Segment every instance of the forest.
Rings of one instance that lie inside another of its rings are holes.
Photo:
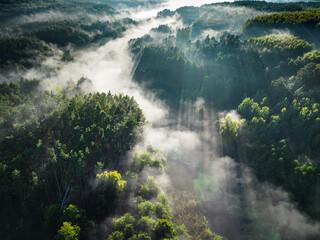
[[[315,240],[320,238],[320,30],[320,2],[297,2],[241,1],[227,2],[205,1],[152,1],[4,0],[0,4],[0,239],[111,240],[158,240],[162,239],[201,240]]]

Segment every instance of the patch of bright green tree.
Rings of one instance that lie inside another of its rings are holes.
[[[141,110],[133,98],[123,95],[101,94],[97,93],[86,95],[77,94],[70,98],[66,97],[66,92],[58,89],[54,92],[38,92],[39,80],[22,80],[17,83],[0,83],[1,99],[0,109],[1,113],[1,140],[0,144],[1,194],[0,200],[1,214],[0,220],[3,225],[0,232],[1,239],[10,239],[51,238],[55,236],[60,225],[59,219],[63,210],[70,204],[76,205],[80,212],[85,211],[88,218],[97,223],[112,211],[117,202],[117,196],[122,190],[117,184],[114,188],[113,180],[101,186],[99,181],[96,186],[90,185],[95,178],[103,178],[95,173],[101,169],[119,168],[127,151],[133,148],[141,133],[141,128],[145,121]],[[74,224],[85,230],[89,221],[79,223],[67,220],[62,221],[73,222],[62,226],[72,229],[77,233],[78,229]]]
[[[282,187],[290,193],[292,199],[299,203],[300,208],[315,218],[319,218],[320,214],[316,205],[320,197],[317,190],[320,184],[319,159],[320,155],[318,150],[320,129],[319,100],[319,67],[317,61],[317,49],[291,60],[286,64],[294,66],[286,69],[284,73],[289,69],[293,75],[289,77],[281,77],[271,80],[269,87],[258,91],[249,98],[245,98],[237,108],[237,111],[243,119],[239,122],[226,117],[220,124],[220,133],[223,137],[225,153],[234,157],[244,162],[250,166],[260,181],[267,181]]]
[[[276,29],[282,31],[289,31],[294,34],[308,41],[315,43],[319,46],[319,41],[317,36],[319,35],[320,12],[318,8],[314,9],[309,9],[304,11],[288,12],[283,12],[270,14],[266,15],[262,15],[252,19],[247,20],[243,25],[242,30],[244,35],[257,36],[270,33]]]

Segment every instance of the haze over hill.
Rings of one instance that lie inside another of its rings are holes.
[[[320,90],[319,17],[320,2],[279,3],[242,1],[237,2],[189,1],[48,1],[36,2],[31,1],[8,1],[0,3],[1,14],[0,41],[0,180],[1,184],[0,207],[0,239],[231,239],[284,239],[318,239],[320,235],[320,190],[320,115],[319,94]]]

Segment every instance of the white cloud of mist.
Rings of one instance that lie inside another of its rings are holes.
[[[154,128],[151,126],[146,129],[145,137],[145,141],[156,148],[162,150],[167,153],[173,151],[177,151],[183,153],[193,152],[201,146],[201,141],[198,137],[196,133],[188,130],[183,130],[171,129],[166,126],[158,128]]]
[[[110,15],[99,16],[92,14],[85,14],[85,16],[82,12],[78,13],[66,13],[60,10],[50,10],[48,11],[40,12],[32,14],[19,16],[9,20],[9,21],[5,22],[6,26],[10,25],[23,24],[36,22],[51,21],[72,20],[78,19],[82,19],[86,18],[86,21],[98,21],[96,20],[103,21],[115,21],[127,16],[125,12],[120,13],[122,14]]]
[[[164,9],[168,9],[172,11],[173,11],[181,7],[188,6],[195,6],[193,7],[201,6],[205,4],[208,4],[222,2],[227,2],[229,1],[217,0],[167,0],[155,5],[141,6],[134,8],[127,9],[133,14],[131,15],[135,18],[142,19],[153,17],[157,15],[156,14]]]
[[[298,210],[297,205],[290,200],[289,194],[282,189],[266,183],[259,183],[247,167],[242,167],[244,189],[246,202],[249,207],[257,214],[258,218],[262,219],[267,225],[279,231],[285,239],[295,240],[296,239],[305,239],[308,237],[320,237],[320,223],[312,220],[302,212]]]
[[[284,35],[282,36],[287,37],[293,34],[291,32],[289,29],[284,29],[280,30],[278,29],[274,29],[270,32],[273,34],[280,35]]]
[[[57,51],[57,54],[52,58],[48,58],[43,64],[43,69],[49,69],[53,66],[58,66],[58,71],[39,71],[33,68],[25,74],[25,78],[38,78],[42,79],[50,86],[58,84],[65,87],[67,81],[77,82],[82,77],[86,77],[93,81],[94,87],[92,91],[110,92],[114,94],[119,92],[135,97],[147,118],[151,122],[156,121],[164,116],[166,112],[162,105],[151,93],[147,93],[131,81],[134,69],[134,63],[128,48],[128,40],[135,38],[140,37],[149,32],[150,29],[157,27],[161,24],[168,24],[174,28],[181,24],[174,16],[173,18],[157,19],[151,19],[135,26],[125,32],[124,37],[113,40],[102,46],[73,52],[75,62],[65,63],[59,62],[62,52]]]
[[[71,15],[71,14],[66,16],[66,14],[59,11],[49,10],[51,11],[42,12],[28,15],[24,15],[17,19],[18,24],[19,23],[23,23],[39,21],[46,21],[55,20],[55,21],[67,18],[72,19],[79,17],[75,15]]]
[[[217,185],[221,192],[221,193],[230,191],[230,184],[231,184],[234,177],[234,169],[236,164],[235,164],[234,160],[227,156],[223,157],[213,156],[214,158],[209,161],[208,160],[205,164],[206,168],[205,173],[211,173],[211,178],[213,182]]]
[[[258,239],[259,234],[263,234],[266,239],[278,239],[273,237],[279,233],[282,239],[298,240],[311,238],[315,239],[320,236],[320,223],[312,219],[298,209],[298,205],[291,201],[288,192],[279,187],[273,186],[272,184],[259,182],[248,167],[235,162],[232,158],[216,156],[209,161],[205,162],[203,173],[211,180],[212,184],[208,186],[206,197],[212,207],[206,207],[206,214],[210,219],[210,214],[216,214],[216,205],[220,206],[221,210],[225,206],[236,211],[232,213],[239,216],[243,215],[242,210],[249,214],[243,216],[249,219],[249,226],[241,225],[242,230],[246,228],[247,239]],[[213,222],[218,219],[218,225],[221,229],[213,229],[218,231],[225,228],[221,222],[224,222],[224,213],[220,216],[213,216]],[[231,232],[236,231],[237,225],[233,228],[227,227],[230,232],[228,232],[230,239],[240,239],[239,235],[235,237]],[[231,224],[229,218],[226,224]]]
[[[195,6],[193,7],[201,6],[207,4],[223,2],[234,2],[229,0],[226,1],[222,0],[182,0],[168,0],[170,1],[166,1],[164,5],[165,7],[166,8],[170,10],[175,10],[178,8],[185,6]]]
[[[220,31],[215,30],[211,29],[206,29],[208,30],[204,30],[201,34],[201,39],[205,38],[209,35],[210,38],[215,37],[213,38],[217,38],[219,36],[220,32]]]
[[[219,120],[221,120],[226,117],[229,116],[231,117],[231,119],[239,121],[240,119],[241,121],[241,116],[235,111],[237,110],[230,110],[232,111],[227,111],[219,112],[218,117],[219,115]]]
[[[203,10],[199,18],[195,21],[194,25],[203,28],[202,32],[199,36],[205,37],[209,34],[210,37],[219,37],[222,33],[226,31],[235,34],[239,34],[242,24],[248,19],[253,18],[262,14],[264,14],[264,12],[249,8],[245,7],[226,6],[222,6],[210,5]]]
[[[194,104],[195,108],[198,108],[205,107],[205,100],[203,98],[199,97],[200,98],[197,98],[195,103]]]

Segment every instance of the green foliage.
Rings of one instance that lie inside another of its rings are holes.
[[[191,28],[186,28],[182,29],[178,29],[177,31],[176,42],[177,46],[178,46],[182,47],[188,45],[186,44],[190,44],[191,30]]]
[[[159,25],[157,28],[153,28],[152,31],[153,31],[161,33],[171,33],[172,31],[172,29],[167,25]]]
[[[110,172],[105,171],[101,173],[96,175],[95,184],[95,191],[94,189],[95,194],[90,201],[93,201],[94,209],[90,210],[93,212],[90,214],[101,217],[113,211],[113,209],[123,191],[125,186],[127,182],[121,179],[121,175],[115,170]]]
[[[70,15],[81,14],[85,15],[90,14],[94,14],[99,16],[112,15],[116,12],[114,9],[107,4],[103,3],[99,3],[88,1],[84,2],[80,1],[51,1],[43,0],[45,1],[31,0],[5,0],[0,3],[0,7],[2,11],[6,13],[4,16],[1,16],[1,21],[6,22],[12,18],[19,17],[23,15],[28,16],[32,15],[36,13],[45,13],[49,11],[60,11],[66,15]]]
[[[317,2],[287,2],[284,4],[281,2],[276,2],[258,1],[254,1],[247,0],[243,1],[237,1],[230,3],[219,3],[216,5],[229,6],[241,6],[255,9],[259,11],[268,12],[288,12],[301,11],[310,8],[319,8],[320,4]]]
[[[129,43],[130,48],[132,53],[137,54],[141,54],[144,47],[150,44],[154,40],[149,34],[145,34],[145,35],[139,38],[133,39],[130,40]]]
[[[137,222],[139,230],[143,232],[147,232],[148,233],[152,232],[153,229],[155,225],[156,221],[153,219],[147,216],[142,216],[138,222]]]
[[[71,2],[63,1],[47,1],[27,0],[23,1],[29,3],[17,3],[13,0],[10,4],[0,3],[0,8],[3,13],[0,18],[2,25],[0,29],[0,44],[2,47],[0,50],[0,70],[28,69],[38,66],[43,62],[45,58],[54,54],[52,47],[48,44],[56,44],[64,53],[61,61],[72,61],[73,59],[66,47],[71,44],[75,47],[84,47],[94,43],[104,43],[110,39],[114,39],[122,35],[125,30],[124,24],[134,24],[135,22],[129,19],[115,20],[113,22],[103,21],[94,21],[87,14],[98,17],[101,16],[112,15],[116,12],[111,7],[105,4],[75,1]],[[52,12],[63,14],[64,18],[60,20],[48,16],[47,20],[36,18],[37,14],[42,15],[46,15]],[[24,17],[30,18],[28,21],[23,22]]]
[[[261,35],[267,33],[271,33],[273,29],[289,30],[293,33],[311,41],[316,43],[320,43],[317,39],[313,34],[318,32],[319,30],[320,13],[319,9],[308,9],[310,10],[291,12],[287,12],[275,13],[266,15],[262,15],[246,21],[243,25],[243,33],[251,35]]]
[[[80,230],[79,226],[75,225],[74,226],[69,222],[63,222],[63,226],[60,228],[56,237],[57,240],[78,240],[79,238]]]
[[[46,93],[38,95],[34,100],[33,93],[37,91],[40,81],[39,79],[27,80],[22,79],[16,83],[5,83],[0,84],[0,91],[1,95],[0,98],[1,103],[0,108],[0,126],[5,129],[11,129],[13,125],[18,123],[22,124],[22,123],[32,119],[34,117],[41,115],[41,112],[46,112],[51,110],[57,103],[49,104],[40,104],[37,102],[42,102],[45,98],[54,101],[52,96],[50,94]]]
[[[61,59],[62,61],[66,62],[70,62],[74,60],[74,59],[71,55],[70,50],[66,50],[63,55]]]
[[[235,157],[237,153],[237,139],[242,126],[243,126],[246,121],[245,119],[240,120],[240,121],[232,119],[233,118],[229,115],[223,119],[218,121],[219,126],[220,130],[219,133],[222,137],[223,149],[225,153],[226,154],[232,156],[230,157]]]
[[[159,219],[156,224],[154,229],[156,236],[157,239],[174,238],[177,234],[176,230],[173,228],[172,224],[165,219]]]
[[[139,46],[141,57],[133,78],[136,82],[143,83],[146,88],[151,89],[157,93],[160,98],[165,99],[172,108],[178,108],[183,95],[183,100],[196,101],[197,97],[201,96],[207,101],[216,103],[215,105],[222,108],[237,105],[238,101],[243,97],[243,93],[249,94],[254,92],[259,88],[267,86],[265,71],[266,67],[261,60],[256,48],[247,46],[249,45],[242,42],[238,36],[230,35],[226,35],[218,41],[214,38],[208,38],[196,41],[183,51],[171,44],[165,41],[161,44],[147,44],[145,47],[142,42]],[[132,52],[138,47],[132,44]],[[143,40],[137,38],[136,42]]]
[[[97,178],[97,187],[88,192],[88,185],[96,175],[96,166],[103,164],[106,168],[111,164],[115,165],[134,144],[139,138],[144,119],[142,113],[134,99],[123,95],[100,94],[78,95],[68,99],[62,90],[55,92],[36,92],[40,81],[36,80],[30,81],[22,80],[17,83],[6,83],[0,84],[1,98],[0,96],[1,128],[1,139],[0,146],[1,170],[0,181],[6,194],[0,196],[0,209],[6,209],[6,215],[12,216],[8,218],[1,214],[0,222],[8,222],[8,229],[0,232],[1,237],[5,234],[9,234],[9,238],[18,238],[23,231],[28,236],[33,232],[41,233],[48,231],[51,237],[56,233],[60,224],[54,218],[61,219],[56,208],[46,210],[48,206],[55,204],[60,206],[66,193],[66,199],[65,206],[69,206],[63,212],[61,217],[63,221],[78,225],[82,228],[86,228],[86,217],[98,221],[114,210],[115,206],[125,184],[117,172],[101,173]],[[26,219],[40,219],[43,224],[31,221],[32,227]],[[12,227],[16,226],[20,218],[20,230],[12,231]],[[85,209],[87,216],[84,217],[81,208]],[[65,192],[67,188],[71,188],[69,192]]]
[[[259,105],[258,103],[254,102],[254,100],[249,98],[245,98],[242,102],[238,107],[238,113],[246,119],[252,120],[251,119],[254,117],[261,117],[263,112],[267,112],[267,110],[262,110]]]
[[[125,215],[117,219],[113,219],[112,224],[112,228],[114,231],[123,233],[123,235],[126,239],[132,236],[133,232],[133,224],[135,223],[135,219],[130,213],[126,213]]]
[[[53,237],[54,236],[55,236],[60,226],[60,220],[61,214],[59,205],[53,204],[49,206],[48,206],[45,213],[45,227],[48,234]]]
[[[220,129],[219,134],[223,136],[225,138],[229,138],[234,139],[238,136],[238,132],[241,125],[241,122],[236,120],[234,120],[230,117],[232,116],[228,116],[221,120],[219,121],[220,127]]]
[[[96,184],[97,188],[104,188],[109,186],[117,191],[122,192],[127,181],[121,180],[121,176],[116,170],[111,172],[104,171],[103,173],[99,174],[96,175]]]
[[[182,88],[188,89],[190,92],[196,83],[198,90],[201,85],[201,81],[199,81],[192,83],[194,79],[201,79],[201,73],[196,65],[190,62],[177,47],[160,45],[149,45],[142,49],[141,58],[134,74],[133,79],[138,82],[143,83],[149,88],[158,90],[158,95],[163,98],[175,100],[176,94],[181,92]]]
[[[80,31],[78,31],[72,27],[66,26],[49,26],[51,27],[47,27],[39,29],[31,33],[33,35],[39,39],[48,42],[56,44],[63,46],[67,45],[68,43],[72,43],[78,46],[83,46],[89,43],[90,41],[90,37],[86,34]]]
[[[295,61],[295,63],[300,65],[301,64],[307,64],[312,62],[315,63],[320,63],[320,50],[316,49],[317,50],[314,50],[310,52],[305,53],[302,57],[300,55]]]
[[[287,7],[289,11],[299,10],[300,12],[287,12],[263,16],[261,19],[266,19],[265,25],[255,33],[247,27],[244,32],[260,36],[243,40],[247,35],[236,36],[226,34],[219,39],[210,36],[187,44],[189,34],[188,29],[179,29],[179,39],[164,40],[161,44],[154,39],[148,39],[148,43],[140,43],[137,56],[142,58],[133,79],[155,92],[164,100],[169,103],[173,112],[178,109],[181,116],[188,114],[183,102],[194,102],[197,96],[201,96],[207,104],[224,111],[236,108],[240,115],[245,121],[240,122],[227,118],[220,122],[220,131],[222,138],[223,154],[228,155],[239,161],[249,165],[259,180],[270,182],[285,189],[306,213],[312,216],[320,216],[313,203],[319,196],[316,189],[320,177],[316,177],[319,165],[319,152],[315,146],[319,143],[318,106],[320,93],[319,76],[320,63],[318,50],[313,50],[320,42],[315,38],[318,34],[319,10],[304,10],[300,4],[293,5],[245,2],[236,4],[262,9],[279,9]],[[197,64],[197,70],[202,73],[193,79],[172,77],[177,71],[186,72],[190,67],[188,62]],[[190,7],[181,9],[182,19],[194,23],[203,9]],[[203,234],[199,239],[213,239],[217,236],[198,230],[206,224],[185,215],[185,222],[196,221],[198,229],[189,234],[193,237],[197,231]],[[270,34],[273,29],[286,29],[288,28],[291,34]],[[175,13],[166,9],[158,16],[170,16]],[[170,62],[170,66],[157,63],[158,58],[164,62]],[[197,229],[190,224],[186,225],[188,230]],[[171,61],[171,59],[179,59],[179,54],[184,61]],[[153,203],[154,213],[157,206],[161,209],[158,203]],[[307,156],[308,160],[300,161],[301,156]],[[182,122],[182,125],[189,127],[188,123]],[[185,39],[184,46],[179,41]],[[308,186],[302,190],[302,184]],[[299,165],[293,162],[298,159]],[[175,43],[179,50],[174,49]],[[203,18],[210,18],[205,14]]]
[[[115,23],[97,21],[90,24],[85,24],[80,21],[82,20],[62,20],[60,21],[51,21],[35,22],[22,24],[15,27],[20,31],[24,31],[24,34],[28,36],[33,36],[48,43],[52,43],[56,44],[60,46],[65,46],[71,43],[78,47],[83,47],[89,44],[98,42],[104,39],[113,38],[113,39],[119,37],[126,28],[119,22],[113,22]]]
[[[138,195],[147,200],[149,200],[157,196],[160,190],[158,186],[155,182],[155,181],[154,177],[149,177],[143,185],[142,184],[138,192]]]
[[[258,103],[256,103],[251,99],[247,98],[238,106],[238,112],[244,117],[248,119],[246,128],[247,132],[240,132],[247,139],[240,143],[242,150],[246,150],[246,161],[253,170],[260,181],[269,181],[277,185],[283,186],[285,189],[293,194],[293,199],[299,202],[302,207],[311,215],[315,215],[315,212],[310,207],[316,193],[315,187],[318,183],[320,179],[317,177],[318,171],[315,165],[319,164],[317,160],[319,152],[315,146],[318,140],[317,137],[320,131],[319,119],[319,104],[314,102],[307,98],[303,98],[299,101],[295,99],[290,102],[286,99],[277,103],[272,108],[274,114],[269,114],[264,117],[261,116],[261,110]],[[250,147],[248,143],[252,144]],[[306,79],[305,77],[300,79]]]
[[[307,89],[318,87],[320,82],[319,83],[320,71],[320,64],[312,63],[310,63],[308,64],[299,70],[295,79],[298,86],[303,86]],[[317,96],[313,96],[316,98],[317,98]]]
[[[112,222],[112,226],[113,230],[118,231],[123,231],[126,227],[126,225],[131,225],[135,223],[135,219],[130,213],[126,213],[125,215],[119,218],[114,218]]]
[[[83,215],[84,217],[84,212],[81,208],[80,211],[77,206],[72,204],[71,204],[66,208],[64,209],[62,213],[62,217],[61,217],[63,222],[70,222],[74,224],[80,225],[82,223]]]
[[[146,201],[142,202],[138,204],[139,214],[142,216],[151,216],[154,212],[154,208],[153,204],[149,201]]]
[[[202,239],[215,240],[219,239],[219,236],[211,232],[206,219],[202,214],[201,204],[194,200],[190,200],[190,196],[187,194],[191,195],[195,193],[185,193],[178,195],[174,198],[174,202],[175,208],[174,217],[179,225],[183,224],[188,231],[188,233],[191,237],[191,239]],[[181,230],[180,227],[176,230]]]
[[[133,157],[132,168],[134,172],[139,173],[145,168],[148,167],[156,168],[163,172],[165,168],[164,167],[165,162],[166,164],[166,160],[160,152],[149,147],[146,152],[140,154],[136,153]]]
[[[175,228],[177,232],[177,236],[182,236],[186,238],[187,239],[191,239],[191,237],[188,233],[188,231],[184,224],[176,226],[175,227]]]
[[[20,36],[10,37],[0,38],[0,43],[1,47],[0,52],[0,68],[7,69],[13,68],[20,67],[28,69],[39,64],[45,57],[50,55],[52,51],[46,43],[36,38]]]
[[[157,200],[157,202],[153,205],[155,214],[158,218],[168,219],[166,220],[171,220],[172,216],[171,215],[171,210],[169,202],[165,194],[159,194]]]
[[[265,15],[262,15],[257,17],[253,19],[249,19],[244,25],[245,28],[254,27],[259,25],[262,26],[269,26],[267,25],[274,26],[275,24],[278,26],[287,26],[295,24],[296,25],[312,26],[316,26],[319,23],[320,19],[320,13],[319,9],[314,9],[306,11],[288,12],[284,12]]]
[[[172,238],[177,234],[174,229],[172,224],[171,209],[167,197],[163,194],[158,194],[158,196],[155,203],[153,204],[149,201],[142,201],[143,199],[139,196],[137,197],[135,202],[136,204],[131,211],[122,216],[118,218],[114,218],[111,225],[113,233],[108,237],[115,235],[122,234],[123,239],[129,239],[133,240],[146,239],[148,240],[152,238],[160,239],[155,235],[164,234],[169,237],[170,233]],[[161,228],[160,224],[156,229],[156,225],[161,218],[166,220]],[[141,218],[136,221],[135,214]],[[150,181],[154,183],[153,179],[148,181]]]
[[[134,235],[128,240],[151,240],[151,237],[149,236],[145,233],[140,233],[142,234]]]
[[[192,26],[192,38],[196,39],[202,35],[205,30],[212,29],[223,32],[225,31],[229,32],[236,31],[240,28],[240,24],[248,20],[248,16],[254,17],[260,14],[266,14],[267,11],[272,13],[277,12],[288,11],[292,12],[305,10],[309,8],[319,8],[319,3],[312,2],[290,2],[282,3],[259,1],[236,1],[234,2],[226,2],[207,4],[199,7],[189,6],[181,7],[174,11],[166,9],[158,13],[158,17],[174,16],[174,14],[178,14],[185,26]],[[245,10],[247,11],[239,11],[238,9]]]
[[[108,240],[123,240],[124,238],[123,233],[119,231],[117,231],[113,232],[110,236],[109,234]]]
[[[261,56],[267,59],[265,60],[272,61],[267,58],[281,57],[283,58],[288,57],[293,58],[301,55],[312,50],[313,46],[306,41],[299,38],[295,36],[287,34],[272,34],[268,35],[261,37],[253,38],[249,38],[245,43],[253,45],[259,48],[263,56]]]

